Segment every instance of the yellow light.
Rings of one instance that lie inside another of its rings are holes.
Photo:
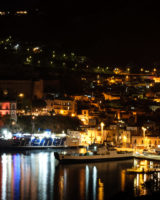
[[[21,98],[25,97],[24,96],[23,92],[22,94],[21,92],[18,96]]]
[[[130,68],[127,68],[128,73],[130,70]]]
[[[75,114],[73,113],[70,115],[73,117],[75,117]]]
[[[5,12],[0,12],[0,15],[5,15]]]
[[[33,52],[37,52],[39,49],[39,47],[34,47],[33,50]]]
[[[102,124],[100,124],[102,128],[103,128],[105,124],[102,122],[100,123]]]
[[[17,11],[16,14],[27,14],[27,11]]]
[[[127,143],[125,142],[127,142],[127,137],[125,136],[123,136],[123,142]]]
[[[64,114],[64,110],[60,110],[60,114]]]
[[[103,144],[104,135],[103,134],[103,128],[105,124],[102,122],[100,123],[101,129],[101,138]]]

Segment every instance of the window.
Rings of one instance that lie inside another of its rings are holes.
[[[13,110],[17,109],[16,108],[15,104],[11,104],[11,109]]]

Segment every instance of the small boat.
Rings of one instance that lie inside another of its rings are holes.
[[[147,150],[143,150],[143,154],[146,155],[154,155],[152,156],[157,155],[158,155],[158,154],[155,149],[151,149]]]
[[[60,152],[62,153],[57,152],[53,153],[55,154],[55,158],[61,163],[80,163],[93,162],[97,162],[113,160],[120,160],[129,159],[133,158],[133,153],[131,152],[119,152],[115,150],[111,151],[109,151],[105,148],[107,147],[103,147],[101,148],[100,148],[95,152],[90,151],[86,151],[86,153],[72,153]]]

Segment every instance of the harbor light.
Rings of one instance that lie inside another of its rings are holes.
[[[51,131],[47,130],[45,131],[44,131],[43,135],[44,137],[49,138],[51,135]]]
[[[12,133],[10,132],[6,129],[5,128],[2,132],[4,139],[5,139],[7,140],[12,139]]]

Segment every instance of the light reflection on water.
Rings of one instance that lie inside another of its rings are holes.
[[[152,175],[138,174],[130,175],[126,174],[125,169],[130,168],[141,163],[137,160],[105,162],[88,164],[80,164],[58,165],[57,161],[54,157],[54,152],[30,152],[24,154],[20,153],[14,154],[6,154],[4,153],[0,155],[0,199],[4,200],[9,199],[15,199],[46,200],[50,199],[59,200],[91,200],[89,199],[98,200],[108,200],[110,199],[120,192],[127,192],[136,196],[139,195],[144,195],[148,193],[147,189],[142,186],[143,183],[153,177]],[[153,166],[154,162],[143,162],[147,165]],[[158,174],[159,178],[160,174]]]
[[[0,199],[4,200],[7,199],[29,199],[33,200],[37,199],[41,199],[45,200],[48,199],[48,195],[52,200],[53,198],[54,177],[55,169],[55,165],[54,152],[46,153],[41,152],[39,153],[32,153],[28,155],[22,154],[2,154],[0,157]]]

